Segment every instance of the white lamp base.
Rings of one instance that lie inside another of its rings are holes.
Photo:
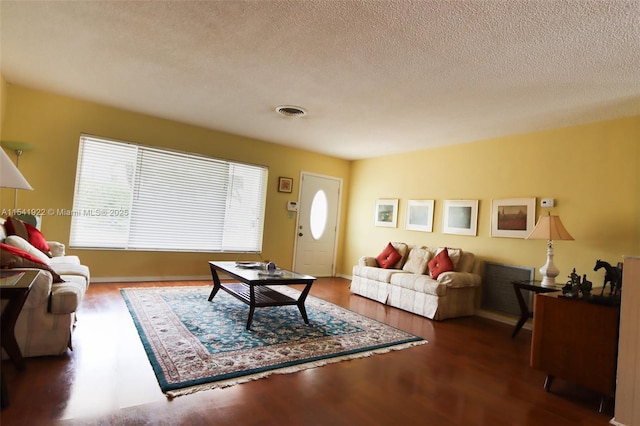
[[[543,278],[541,285],[544,287],[556,287],[555,278],[559,275],[559,271],[553,263],[553,250],[552,243],[550,240],[548,244],[547,255],[547,260],[545,264],[539,270]]]
[[[554,287],[556,286],[555,277],[551,277],[543,276],[543,278],[541,284],[542,287]]]

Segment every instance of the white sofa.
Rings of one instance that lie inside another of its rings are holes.
[[[47,241],[51,257],[46,256],[46,266],[37,267],[40,271],[33,284],[16,323],[15,336],[23,357],[31,357],[62,354],[72,348],[71,339],[72,330],[76,320],[76,311],[83,299],[90,282],[90,272],[88,267],[80,263],[80,259],[76,256],[65,255],[65,246],[58,242]],[[0,242],[16,247],[35,249],[25,245],[25,239],[17,235],[8,235],[5,218],[0,218]],[[5,248],[1,254],[2,268],[23,269],[19,263],[13,264],[10,255]],[[2,299],[2,310],[8,301]],[[2,350],[2,359],[7,358],[7,354]]]
[[[455,270],[441,273],[435,280],[431,276],[428,264],[443,248],[431,248],[423,246],[409,245],[399,242],[391,243],[401,256],[400,260],[388,270],[379,267],[375,257],[363,256],[353,268],[352,280],[350,291],[355,294],[432,319],[437,320],[473,315],[475,311],[481,283],[481,274],[482,262],[472,253],[457,249],[448,248],[447,252]]]

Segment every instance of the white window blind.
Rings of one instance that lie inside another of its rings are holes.
[[[98,248],[141,250],[261,252],[262,244],[267,175],[267,167],[238,163],[186,153],[142,146],[83,135],[80,142],[72,216],[70,246],[76,248]]]

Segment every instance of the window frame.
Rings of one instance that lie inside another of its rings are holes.
[[[162,147],[152,146],[82,133],[79,142],[69,242],[70,249],[83,249],[138,251],[246,253],[262,253],[268,184],[268,167]],[[127,207],[122,194],[119,201],[108,205],[94,205],[110,202],[103,194],[110,195],[115,181],[131,193],[131,202]],[[148,223],[143,216],[154,202],[167,209],[165,217],[152,218]],[[179,208],[171,208],[170,190],[181,191]],[[97,147],[113,151],[110,155],[101,156],[86,151]],[[190,213],[203,205],[211,207],[202,218]],[[150,176],[160,178],[151,185],[145,169],[161,169]],[[135,155],[120,157],[112,154],[119,151],[135,150]],[[140,225],[154,229],[147,234],[133,232]],[[149,206],[135,197],[151,199]],[[184,197],[184,192],[196,194],[197,198]],[[218,203],[207,199],[206,194],[211,194],[212,199],[218,197]],[[171,169],[174,159],[181,169]],[[171,179],[170,185],[164,185],[164,178]],[[92,179],[104,179],[97,185]],[[210,226],[216,222],[220,226]]]

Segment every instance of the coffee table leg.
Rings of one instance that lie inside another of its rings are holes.
[[[250,285],[250,302],[249,306],[250,306],[248,319],[246,327],[246,330],[250,330],[250,327],[252,322],[256,304],[255,299],[255,287],[252,285]]]
[[[309,324],[309,322],[304,304],[298,303],[298,307],[301,314],[305,323],[308,324]]]
[[[310,291],[312,284],[313,283],[308,283],[305,287],[300,296],[297,302],[297,305],[305,323],[309,324],[308,316],[307,316],[305,304],[306,299]]]
[[[211,270],[213,282],[213,288],[208,298],[208,301],[211,301],[220,289],[221,287],[221,283],[219,278],[217,272],[214,267],[210,265],[211,266]]]

